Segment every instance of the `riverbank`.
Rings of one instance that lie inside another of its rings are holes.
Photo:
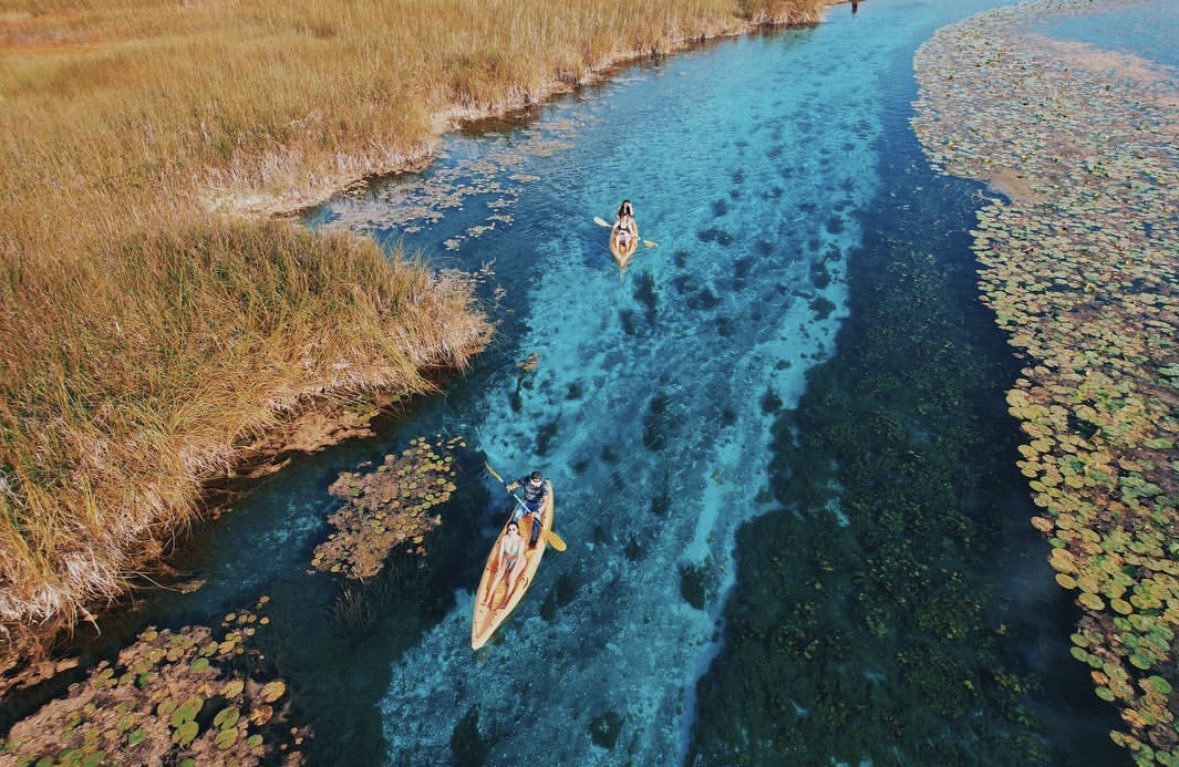
[[[122,591],[128,573],[161,556],[164,542],[196,516],[203,482],[231,471],[248,439],[318,402],[429,390],[425,371],[460,368],[486,344],[490,328],[472,301],[471,286],[453,274],[436,274],[348,237],[319,237],[252,216],[305,205],[358,178],[403,167],[458,118],[503,111],[588,79],[627,57],[659,54],[707,37],[737,33],[759,23],[817,21],[820,2],[701,2],[655,9],[616,2],[580,9],[549,9],[541,4],[441,10],[439,5],[371,2],[341,13],[329,3],[295,11],[280,3],[186,6],[133,1],[51,8],[21,0],[0,5],[5,70],[0,177],[3,183],[0,294],[5,313],[0,401],[2,494],[0,616],[6,635],[0,666],[7,687],[54,632]],[[248,219],[229,224],[217,212],[245,213]]]
[[[1173,69],[1129,52],[1053,38],[1049,26],[1065,18],[1102,29],[1117,10],[1133,18],[1150,3],[1041,1],[993,11],[943,30],[919,52],[916,62],[922,92],[915,127],[933,163],[947,174],[989,182],[1006,197],[987,202],[972,233],[986,303],[1025,365],[1007,397],[1011,415],[1020,420],[1025,441],[1012,456],[1028,483],[1039,511],[1030,523],[1048,538],[1057,584],[1074,593],[1082,615],[1071,636],[1073,657],[1088,666],[1096,697],[1117,705],[1124,727],[1108,734],[1114,742],[1129,749],[1138,765],[1179,763],[1179,739],[1174,726],[1179,681],[1174,640],[1179,627],[1179,571],[1176,561],[1179,421],[1175,420],[1179,294],[1175,284],[1177,156],[1179,85]]]

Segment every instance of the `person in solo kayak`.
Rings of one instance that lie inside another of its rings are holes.
[[[637,238],[637,225],[633,216],[633,209],[629,200],[623,200],[617,212],[617,216],[612,233],[620,251],[627,252],[633,240]]]
[[[538,540],[541,528],[541,512],[544,499],[547,493],[547,485],[539,471],[533,471],[530,475],[522,477],[505,486],[509,493],[519,487],[524,489],[524,496],[522,506],[518,506],[513,517],[513,521],[519,521],[524,513],[524,506],[533,520],[528,548],[535,548]]]

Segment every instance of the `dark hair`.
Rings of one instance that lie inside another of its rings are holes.
[[[530,476],[530,480],[541,480],[542,476],[541,472],[537,471],[533,471]]]
[[[624,199],[619,208],[617,214],[618,216],[627,215],[632,215],[632,210],[631,203],[628,199]]]

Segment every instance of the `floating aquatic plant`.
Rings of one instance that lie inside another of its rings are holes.
[[[517,171],[529,158],[547,156],[568,147],[585,125],[595,122],[597,118],[583,116],[518,127],[513,133],[513,141],[492,145],[480,159],[455,165],[447,163],[436,164],[429,175],[419,177],[405,176],[397,186],[395,194],[377,189],[371,197],[341,200],[336,210],[340,217],[331,222],[330,227],[353,231],[374,232],[380,229],[399,228],[409,233],[416,233],[433,226],[442,220],[448,210],[461,209],[475,198],[482,198],[480,222],[442,242],[447,250],[457,250],[468,240],[478,238],[495,229],[499,223],[510,224],[514,217],[507,211],[516,205],[526,186],[537,181],[538,176]]]
[[[540,355],[537,353],[531,353],[522,361],[517,362],[516,365],[520,372],[521,376],[535,372],[539,364]]]
[[[419,555],[425,555],[424,536],[441,524],[441,516],[427,512],[448,500],[456,489],[453,479],[456,471],[453,449],[466,446],[462,437],[445,438],[438,434],[434,439],[414,438],[400,454],[390,454],[370,473],[343,472],[329,489],[331,493],[345,499],[345,505],[328,519],[338,530],[315,549],[311,564],[317,571],[343,574],[347,578],[366,579],[379,573],[390,552],[400,545]]]
[[[244,645],[260,622],[257,611],[268,600],[264,596],[253,609],[228,614],[218,631],[196,626],[173,631],[148,628],[120,653],[116,662],[100,662],[83,682],[71,685],[65,698],[51,702],[13,726],[7,741],[0,741],[0,761],[18,765],[93,767],[100,765],[163,764],[234,764],[244,767],[274,762],[279,752],[285,752],[284,764],[301,764],[301,757],[293,747],[303,739],[301,731],[269,726],[276,715],[274,707],[286,694],[281,680],[262,682],[243,669],[242,658],[256,655]]]
[[[980,288],[1011,343],[1029,363],[1007,399],[1027,438],[1017,462],[1042,510],[1031,523],[1049,538],[1057,583],[1075,592],[1086,613],[1072,639],[1074,657],[1091,666],[1096,695],[1119,706],[1128,731],[1110,733],[1113,740],[1131,750],[1138,765],[1179,764],[1174,637],[1179,625],[1179,521],[1175,513],[1179,468],[1172,455],[1179,428],[1175,415],[1179,305],[1174,247],[1179,229],[1174,214],[1179,177],[1179,153],[1166,126],[1175,125],[1175,82],[1144,61],[1034,35],[1033,23],[1058,14],[1083,12],[1092,5],[1078,0],[1044,0],[992,11],[943,30],[919,52],[916,63],[922,90],[914,125],[934,165],[950,174],[989,181],[1010,199],[991,201],[979,214],[973,245],[982,266]]]

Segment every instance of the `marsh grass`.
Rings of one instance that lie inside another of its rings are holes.
[[[187,519],[196,506],[202,480],[230,468],[239,439],[273,425],[311,398],[347,396],[372,389],[423,391],[430,386],[421,371],[434,366],[460,367],[487,339],[487,322],[472,309],[469,287],[452,275],[436,275],[395,258],[391,263],[375,244],[342,236],[322,237],[280,222],[209,224],[131,238],[113,252],[105,274],[79,268],[70,294],[53,296],[26,279],[17,293],[10,278],[0,283],[4,306],[35,303],[39,311],[29,316],[13,313],[5,324],[2,422],[6,492],[0,496],[0,549],[6,578],[0,604],[4,620],[47,619],[76,606],[75,600],[114,595],[138,557],[137,545]]]
[[[11,670],[12,647],[42,622],[84,615],[87,602],[117,595],[130,568],[159,552],[158,541],[194,516],[202,481],[232,466],[241,440],[271,426],[317,397],[345,398],[371,389],[425,390],[424,368],[460,366],[486,343],[490,327],[473,304],[470,285],[352,238],[317,236],[285,223],[225,214],[282,212],[317,201],[352,180],[392,170],[423,154],[453,121],[534,102],[629,56],[670,51],[690,40],[737,32],[751,23],[816,21],[822,0],[378,0],[286,2],[276,0],[0,0],[0,475],[0,633],[10,645],[0,656],[0,674]]]

